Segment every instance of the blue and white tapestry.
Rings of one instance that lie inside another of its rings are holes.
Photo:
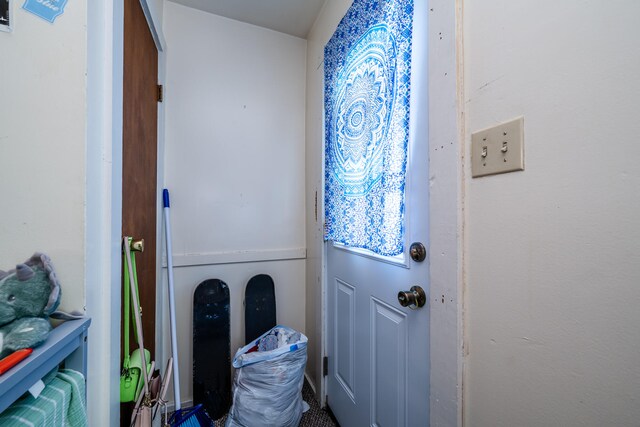
[[[381,255],[391,256],[403,253],[404,229],[404,196],[408,141],[413,0],[355,0],[325,48],[325,239],[353,247],[367,249]]]

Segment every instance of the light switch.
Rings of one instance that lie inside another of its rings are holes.
[[[495,174],[524,170],[524,151],[523,116],[516,119],[472,134],[471,160],[472,172],[472,178]]]

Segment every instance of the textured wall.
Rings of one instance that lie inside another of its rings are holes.
[[[24,261],[36,251],[47,253],[52,259],[62,286],[62,309],[82,311],[85,301],[84,267],[85,199],[85,163],[87,39],[86,5],[82,2],[71,2],[53,24],[21,9],[19,2],[13,0],[13,33],[0,32],[0,194],[2,213],[0,217],[0,269],[14,268],[16,263]]]
[[[467,157],[471,133],[524,114],[525,171],[471,180],[468,160],[466,166],[466,360],[464,416],[467,426],[637,426],[640,415],[640,313],[636,304],[640,299],[640,167],[639,122],[636,117],[640,103],[640,34],[637,23],[640,7],[637,1],[541,1],[515,2],[493,0],[480,2],[464,1],[465,101]]]

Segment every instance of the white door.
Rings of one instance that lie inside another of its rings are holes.
[[[419,262],[413,261],[408,253],[411,243],[420,242],[428,249],[429,208],[428,203],[428,162],[426,29],[427,9],[426,1],[415,0],[414,6],[409,127],[407,151],[403,251],[400,255],[392,257],[376,255],[369,251],[352,248],[329,241],[327,245],[327,355],[328,359],[327,402],[342,427],[373,426],[399,427],[406,426],[429,426],[429,259]],[[402,307],[398,298],[400,291],[408,291],[416,284],[426,292],[426,304],[420,308]],[[327,169],[325,176],[333,172]]]

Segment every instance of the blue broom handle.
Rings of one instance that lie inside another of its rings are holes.
[[[176,321],[175,317],[176,313],[175,303],[173,270],[172,255],[172,242],[171,237],[169,193],[167,189],[163,189],[163,198],[165,225],[165,231],[167,258],[167,270],[169,294],[169,303],[171,334],[171,342],[173,362],[173,381],[174,389],[175,411],[181,410],[180,385],[178,362],[178,349],[176,329]]]

